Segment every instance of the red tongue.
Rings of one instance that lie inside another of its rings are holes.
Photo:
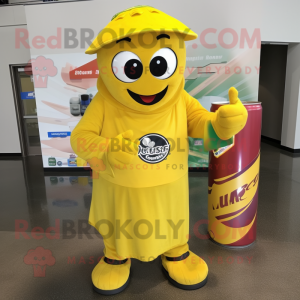
[[[141,98],[143,102],[147,103],[151,103],[155,98],[156,95],[146,96],[140,95],[140,99]]]

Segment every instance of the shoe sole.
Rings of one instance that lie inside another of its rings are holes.
[[[94,291],[102,295],[114,295],[120,293],[124,290],[126,289],[129,284],[129,281],[130,277],[129,277],[125,284],[119,288],[118,289],[110,290],[103,290],[98,288],[94,286],[94,283],[93,286]]]
[[[171,284],[178,288],[185,290],[194,290],[198,289],[202,287],[207,283],[208,277],[208,276],[202,281],[199,283],[192,285],[184,285],[177,282],[173,279],[172,279],[167,271],[163,266],[162,268],[164,273],[168,279]]]

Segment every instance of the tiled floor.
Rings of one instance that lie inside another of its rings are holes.
[[[88,235],[84,233],[91,197],[92,185],[87,173],[67,175],[60,173],[55,175],[44,173],[39,156],[23,160],[0,160],[0,239],[1,243],[0,254],[0,299],[99,299],[104,297],[93,292],[90,275],[97,258],[102,255],[103,242],[93,229],[89,228]],[[238,250],[225,249],[207,240],[201,240],[194,235],[193,226],[198,220],[207,219],[207,173],[190,173],[190,248],[205,259],[209,267],[209,279],[206,286],[196,291],[182,291],[169,284],[162,272],[160,258],[150,263],[143,263],[133,260],[130,285],[123,293],[109,298],[122,299],[270,299],[299,299],[300,285],[300,157],[292,157],[270,145],[262,143],[257,234],[257,242],[249,248]],[[53,257],[48,259],[49,265],[44,268],[45,274],[32,266],[32,261],[26,259],[28,251],[38,247],[42,247],[51,251]],[[52,226],[57,226],[57,239],[50,239],[43,231]],[[28,227],[25,233],[16,234],[14,229]],[[203,224],[199,229],[202,234],[206,234],[206,228]],[[33,227],[40,227],[39,232],[31,233]]]

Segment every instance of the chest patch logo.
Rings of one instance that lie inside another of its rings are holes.
[[[155,164],[160,162],[164,160],[168,155],[170,151],[170,145],[167,139],[163,136],[155,133],[145,135],[139,139],[140,143],[138,152],[138,156],[139,156],[141,160],[150,164]]]

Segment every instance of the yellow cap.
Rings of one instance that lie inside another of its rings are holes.
[[[176,19],[156,9],[149,6],[136,6],[125,10],[113,16],[111,21],[98,35],[85,53],[90,54],[94,54],[103,46],[122,38],[128,37],[131,35],[143,32],[149,32],[153,31],[162,32],[177,32],[183,35],[185,41],[196,39],[197,35],[185,25]]]

